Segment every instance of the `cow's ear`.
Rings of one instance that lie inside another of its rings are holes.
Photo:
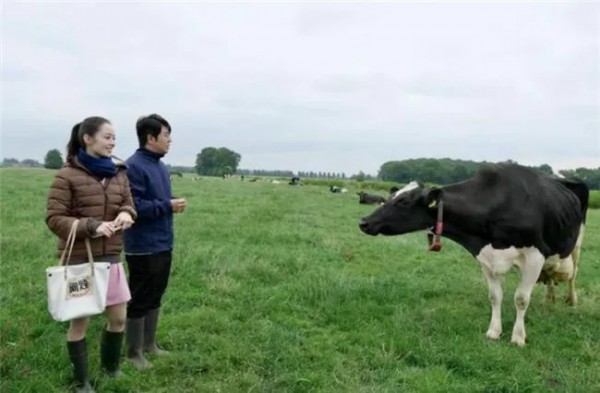
[[[437,208],[437,206],[443,195],[443,190],[440,188],[435,187],[437,188],[425,189],[423,192],[422,197],[424,205],[430,208]]]

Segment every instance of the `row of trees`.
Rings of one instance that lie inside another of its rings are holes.
[[[576,178],[580,179],[586,183],[590,189],[600,190],[600,167],[595,169],[585,168],[580,168],[573,170],[563,170],[559,171],[560,174],[568,178]]]
[[[59,169],[63,166],[64,162],[61,154],[59,150],[54,149],[47,152],[43,164],[36,160],[32,159],[27,159],[19,160],[15,158],[4,158],[2,162],[2,167],[21,167],[36,168]]]
[[[407,183],[413,180],[420,180],[426,182],[438,184],[448,184],[465,180],[473,176],[485,162],[479,162],[468,160],[421,158],[398,161],[389,161],[384,163],[378,172],[377,179],[401,183]],[[241,158],[240,154],[223,147],[219,148],[206,147],[197,155],[195,171],[201,175],[216,176],[229,175],[233,174],[278,177],[289,177],[298,176],[302,178],[346,179],[345,173],[302,171],[295,173],[290,170],[265,170],[237,169]],[[575,170],[563,170],[558,173],[566,177],[582,179],[592,189],[600,189],[600,168],[594,169],[580,168]],[[350,178],[358,181],[373,180],[373,177],[361,171],[359,173],[351,176]],[[554,172],[551,166],[547,164],[532,167],[548,174],[553,174]],[[507,163],[517,163],[508,159]],[[186,172],[185,168],[184,168],[179,172]]]
[[[43,164],[36,160],[30,159],[19,160],[15,158],[4,158],[2,162],[2,167],[23,167],[38,168],[42,168]]]
[[[417,179],[418,180],[439,184],[446,184],[461,181],[472,177],[478,170],[480,166],[487,162],[478,162],[467,160],[458,160],[446,158],[442,159],[421,158],[398,161],[389,161],[384,163],[380,168],[377,177],[383,180],[404,183]],[[545,164],[535,168],[550,174],[553,173],[552,169],[549,165]]]
[[[485,162],[478,162],[466,160],[421,158],[398,161],[389,161],[384,163],[380,168],[378,174],[378,178],[382,180],[405,183],[416,180],[438,184],[448,184],[465,180],[473,176]],[[577,178],[583,181],[592,189],[600,189],[600,167],[595,169],[581,168],[574,170],[562,170],[557,173],[568,178]],[[551,166],[547,164],[531,167],[549,174],[553,174],[554,172]],[[517,163],[508,159],[507,163]]]
[[[314,178],[333,179],[346,179],[346,173],[303,171],[296,172],[297,174],[290,170],[242,169],[238,168],[241,158],[240,154],[224,147],[217,148],[213,147],[207,147],[197,154],[195,170],[198,175],[219,176],[236,174],[240,175],[251,176],[288,177]],[[176,172],[180,173],[189,172],[191,168],[187,167],[173,166],[169,168],[172,172]],[[350,177],[353,179],[360,180],[369,180],[373,177],[362,172]]]
[[[308,171],[309,172],[298,171],[298,176],[302,178],[316,178],[337,179],[345,179],[347,178],[345,173],[322,172],[320,172]]]
[[[196,173],[196,168],[192,166],[188,167],[189,166],[180,166],[168,164],[166,164],[168,170],[172,173]]]
[[[388,161],[381,165],[377,176],[380,180],[406,183],[416,179],[421,181],[439,184],[448,184],[471,178],[485,162],[479,162],[467,160],[420,158],[397,161]],[[347,179],[345,173],[302,171],[295,173],[290,170],[262,170],[242,169],[238,168],[241,158],[241,154],[224,147],[207,147],[197,154],[195,167],[175,166],[168,165],[170,171],[179,173],[190,172],[208,176],[220,176],[233,174],[278,177],[289,177],[298,176],[302,178]],[[5,158],[2,163],[2,167],[44,167],[50,169],[58,169],[62,167],[64,162],[60,151],[55,148],[47,152],[43,164],[31,159],[20,160],[13,158]],[[585,182],[592,189],[600,190],[600,167],[598,168],[580,168],[572,170],[560,170],[559,174],[568,178],[577,178]],[[360,171],[358,174],[352,175],[351,179],[360,181],[373,179],[373,177]],[[553,171],[550,165],[544,164],[533,168],[552,175]],[[510,160],[506,162],[516,162]]]
[[[240,154],[223,147],[220,148],[208,147],[202,150],[197,156],[195,167],[175,166],[168,165],[170,172],[195,172],[201,175],[214,176],[230,175],[236,172],[241,158]],[[60,150],[52,149],[46,153],[43,165],[35,160],[27,159],[20,161],[14,158],[5,158],[2,163],[2,167],[44,167],[50,169],[58,169],[62,167],[64,163]]]
[[[250,176],[256,176],[277,177],[291,177],[295,176],[294,172],[290,170],[272,170],[250,169],[238,169],[235,173],[239,175]]]
[[[306,171],[308,172],[300,171],[296,173],[290,170],[275,170],[253,169],[239,169],[234,173],[241,175],[247,175],[277,177],[292,177],[297,176],[301,178],[310,178],[333,179],[346,179],[345,173],[322,172]]]

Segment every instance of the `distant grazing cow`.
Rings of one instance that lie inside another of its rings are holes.
[[[330,192],[335,193],[346,193],[349,191],[345,188],[343,188],[336,186],[331,185],[330,188]]]
[[[183,177],[183,174],[180,172],[176,172],[176,171],[174,172],[170,172],[170,180],[172,181],[174,177]]]
[[[300,185],[300,178],[298,177],[292,177],[288,184],[291,185],[295,185],[293,186]]]
[[[359,196],[359,203],[362,204],[380,204],[385,203],[386,199],[384,197],[377,195],[369,194],[365,192],[361,191],[357,193]]]
[[[461,245],[479,261],[488,284],[492,311],[491,320],[486,335],[491,340],[499,339],[501,332],[502,277],[511,267],[516,266],[521,270],[522,277],[515,294],[516,319],[510,340],[520,346],[525,345],[526,336],[524,319],[534,285],[540,281],[546,283],[546,299],[554,302],[554,284],[561,281],[569,281],[567,304],[576,305],[575,280],[579,261],[588,202],[589,191],[585,183],[560,178],[514,164],[486,165],[471,179],[439,188],[425,188],[420,184],[413,182],[397,192],[384,204],[368,216],[360,220],[359,227],[365,233],[371,235],[398,235],[435,227],[436,240],[431,249],[437,250],[441,249],[440,236],[445,236]]]

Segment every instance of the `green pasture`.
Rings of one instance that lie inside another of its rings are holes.
[[[159,339],[172,353],[169,357],[152,358],[153,368],[141,372],[124,363],[125,377],[112,381],[99,373],[99,338],[105,322],[102,316],[93,317],[88,333],[91,373],[98,392],[567,392],[600,392],[600,210],[590,210],[578,279],[579,305],[574,309],[563,304],[567,285],[559,285],[557,304],[545,303],[543,286],[536,286],[526,320],[528,345],[522,349],[510,344],[510,334],[515,315],[513,296],[519,273],[507,273],[503,309],[504,334],[500,342],[489,342],[485,337],[490,311],[486,285],[477,262],[460,247],[446,239],[441,253],[427,253],[424,233],[395,237],[368,237],[358,231],[357,220],[374,208],[358,204],[359,183],[350,184],[348,194],[331,194],[325,185],[312,184],[299,187],[256,181],[185,176],[173,178],[174,194],[188,199],[188,209],[176,218],[176,244],[171,282],[164,301]],[[46,194],[55,172],[46,170],[1,169],[0,254],[0,392],[65,392],[71,375],[65,344],[66,324],[53,321],[46,310],[45,268],[56,263],[54,236],[45,225]]]

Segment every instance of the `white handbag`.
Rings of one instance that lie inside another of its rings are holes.
[[[85,241],[89,262],[77,265],[68,265],[75,239],[79,219],[75,221],[72,226],[58,265],[46,269],[48,297],[48,310],[54,320],[61,321],[66,321],[102,313],[106,306],[106,302],[110,271],[110,262],[94,262],[89,240],[86,236]],[[66,261],[64,259],[68,249]]]

